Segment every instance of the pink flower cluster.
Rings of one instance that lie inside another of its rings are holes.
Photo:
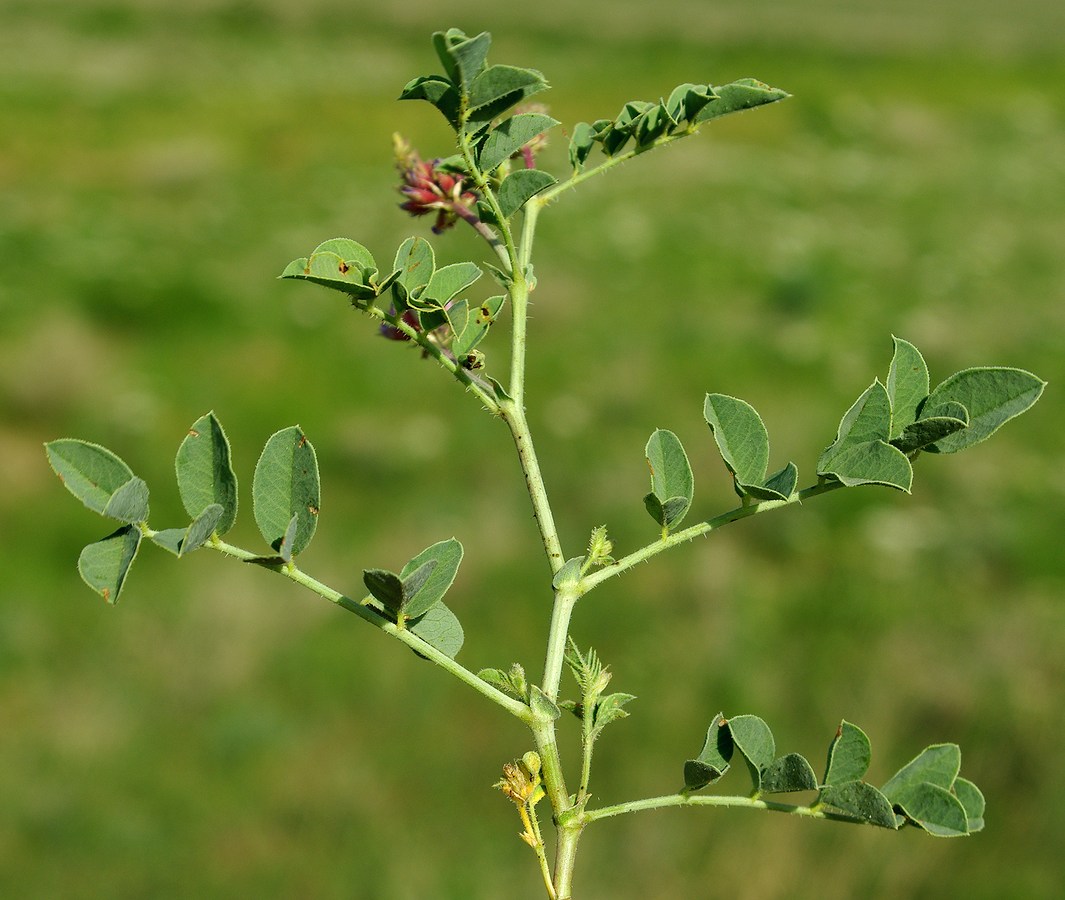
[[[397,164],[402,180],[399,190],[407,199],[400,207],[416,217],[434,212],[438,215],[431,231],[438,234],[451,227],[458,218],[477,220],[475,208],[477,194],[465,189],[464,176],[439,168],[440,160],[423,161],[399,135],[394,135]]]

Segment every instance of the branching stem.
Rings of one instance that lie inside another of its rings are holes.
[[[745,796],[699,795],[679,793],[628,802],[583,812],[580,817],[584,824],[629,813],[673,807],[700,806],[743,808],[789,813],[800,816],[858,824],[867,824],[863,820],[813,807],[790,804]]]
[[[408,646],[524,722],[529,723],[532,719],[529,707],[496,689],[450,657],[405,628],[400,628],[379,613],[372,607],[356,601],[324,584],[293,565],[270,559],[261,561],[264,567],[276,572],[365,620]],[[205,545],[226,555],[247,562],[256,562],[263,559],[257,555],[213,536]]]

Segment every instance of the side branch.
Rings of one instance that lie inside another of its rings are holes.
[[[729,523],[761,513],[793,504],[845,486],[840,481],[826,481],[796,492],[785,500],[771,500],[740,506],[711,519],[667,535],[660,540],[617,560],[604,568],[583,578],[582,584],[586,592],[613,577],[622,573],[670,548],[707,534]]]
[[[527,724],[533,720],[528,706],[496,689],[448,656],[407,629],[398,628],[396,624],[377,613],[375,609],[338,592],[292,565],[272,561],[265,567],[307,588],[327,600],[353,613],[411,648]],[[260,559],[257,555],[215,537],[204,544],[226,555],[248,562],[256,562]]]
[[[634,812],[672,807],[701,806],[743,808],[786,813],[811,818],[844,822],[854,824],[869,824],[864,820],[814,807],[784,803],[745,796],[695,795],[679,793],[623,803],[608,807],[586,811],[580,814],[582,823],[587,824],[594,821]]]

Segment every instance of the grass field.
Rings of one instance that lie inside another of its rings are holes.
[[[573,630],[614,668],[614,686],[639,698],[597,749],[596,797],[605,804],[676,789],[715,712],[761,714],[784,749],[820,760],[840,717],[859,723],[874,741],[873,778],[882,780],[929,742],[956,741],[988,800],[987,831],[956,842],[726,811],[662,812],[600,824],[583,838],[578,898],[1053,898],[1062,884],[1065,598],[1062,362],[1065,340],[1065,6],[1045,0],[872,4],[770,0],[757,10],[680,0],[540,4],[483,12],[483,3],[385,5],[335,0],[0,0],[0,527],[5,565],[0,600],[0,896],[15,898],[535,898],[541,889],[511,806],[491,787],[503,763],[528,749],[526,735],[491,706],[348,615],[283,581],[203,552],[184,562],[146,547],[115,610],[81,584],[73,563],[108,526],[65,494],[43,460],[42,441],[72,435],[110,445],[152,486],[155,528],[181,520],[172,455],[190,423],[212,408],[227,427],[244,489],[267,436],[298,421],[317,447],[325,490],[320,527],[303,567],[342,590],[358,591],[363,567],[397,567],[418,549],[454,533],[467,555],[450,603],[466,626],[465,665],[540,668],[550,597],[529,508],[506,431],[410,349],[383,341],[330,293],[273,277],[325,237],[349,235],[387,259],[402,238],[428,229],[397,210],[389,135],[401,129],[429,156],[451,152],[431,108],[392,102],[408,77],[435,69],[428,34],[451,25],[495,34],[494,60],[540,67],[555,86],[546,99],[564,124],[611,115],[629,98],[655,99],[679,82],[756,76],[795,95],[597,180],[545,213],[537,241],[537,289],[530,328],[529,412],[565,547],[575,556],[592,527],[605,522],[622,553],[650,539],[643,444],[655,426],[675,430],[694,458],[697,515],[713,516],[734,502],[700,412],[706,390],[742,396],[762,412],[778,464],[794,457],[805,483],[846,406],[888,365],[893,333],[921,347],[936,379],[971,364],[1021,365],[1052,382],[1035,411],[956,459],[921,458],[912,497],[882,489],[848,492],[740,524],[633,571],[578,606]],[[471,234],[436,239],[438,260],[485,259]],[[234,540],[257,547],[247,489]],[[565,171],[563,140],[555,141],[544,164]],[[486,348],[490,367],[504,368],[500,335]]]

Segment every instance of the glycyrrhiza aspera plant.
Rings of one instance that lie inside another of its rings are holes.
[[[580,837],[586,828],[604,819],[671,806],[741,807],[896,830],[907,825],[937,836],[968,835],[983,828],[984,800],[977,786],[960,775],[960,748],[948,742],[929,745],[882,784],[869,783],[870,742],[861,728],[845,720],[828,732],[827,763],[818,770],[798,752],[779,753],[768,724],[756,715],[713,715],[700,747],[676,768],[678,790],[605,807],[593,802],[593,749],[609,725],[629,715],[632,695],[611,690],[612,673],[592,648],[575,643],[568,628],[574,607],[603,584],[657,555],[735,522],[850,487],[879,484],[909,493],[915,460],[924,455],[947,456],[977,444],[1038,400],[1045,382],[1020,368],[978,367],[956,372],[933,386],[924,359],[914,345],[897,337],[887,372],[859,393],[817,459],[811,485],[802,488],[797,465],[771,466],[766,427],[750,403],[722,393],[707,393],[702,412],[738,498],[735,507],[715,515],[693,514],[694,481],[686,450],[671,430],[653,430],[644,448],[650,488],[642,500],[653,523],[646,546],[615,548],[605,527],[590,527],[587,546],[563,548],[526,415],[526,324],[531,293],[550,303],[550,290],[538,289],[532,263],[539,215],[582,183],[644,153],[691,136],[718,117],[783,100],[787,93],[748,78],[721,85],[684,83],[656,102],[626,102],[615,117],[574,125],[568,132],[569,169],[558,177],[538,167],[539,152],[559,122],[530,100],[549,86],[535,69],[488,63],[490,37],[448,30],[432,37],[444,73],[415,78],[402,90],[401,99],[424,101],[441,113],[455,134],[453,155],[423,160],[400,136],[394,139],[406,212],[432,218],[436,235],[465,222],[486,242],[490,261],[439,264],[432,243],[421,237],[407,238],[383,268],[365,246],[347,238],[329,239],[285,268],[281,278],[312,282],[340,293],[387,338],[413,345],[510,431],[546,558],[542,582],[527,589],[552,609],[541,673],[516,662],[505,668],[472,668],[460,662],[462,598],[444,600],[463,558],[463,544],[451,536],[415,553],[398,571],[367,566],[359,589],[336,590],[299,568],[298,560],[319,524],[320,484],[314,446],[297,425],[278,430],[265,445],[252,476],[252,512],[268,550],[243,549],[224,540],[237,514],[237,486],[227,436],[213,412],[196,419],[176,452],[177,484],[190,523],[158,531],[149,524],[149,488],[116,454],[96,444],[69,438],[47,443],[48,460],[69,491],[92,510],[121,523],[117,530],[82,549],[77,568],[85,581],[113,605],[145,538],[182,558],[201,547],[289,578],[388,634],[527,726],[530,745],[520,759],[505,763],[497,786],[513,805],[550,899],[571,898]],[[565,772],[559,754],[557,722],[566,715],[579,720],[580,767]],[[505,322],[510,330],[509,371],[500,371],[482,349]],[[737,762],[750,782],[735,796],[709,792]]]

